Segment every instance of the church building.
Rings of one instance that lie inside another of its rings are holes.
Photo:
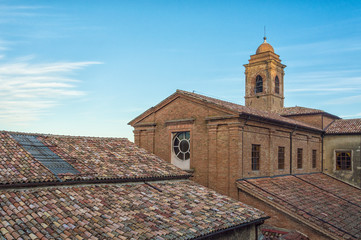
[[[129,123],[134,127],[134,138],[137,145],[144,148],[179,167],[193,172],[193,180],[218,191],[236,198],[237,194],[236,180],[243,178],[317,172],[321,172],[322,129],[307,123],[284,117],[278,114],[284,107],[284,67],[279,57],[265,40],[251,57],[248,64],[244,65],[246,69],[246,91],[245,98],[246,106],[236,104],[185,91],[179,90]],[[323,120],[327,124],[333,120],[333,116],[326,116]]]
[[[342,198],[346,203],[361,209],[360,190],[361,162],[360,157],[361,119],[355,119],[350,123],[332,114],[316,109],[301,107],[284,107],[284,72],[285,66],[265,37],[263,42],[245,65],[245,106],[186,91],[179,90],[128,123],[134,128],[134,143],[178,167],[191,173],[193,180],[216,191],[254,206],[266,212],[279,227],[292,227],[318,239],[358,239],[361,235],[361,227],[344,226],[343,222],[333,222],[329,218],[341,210],[327,205],[327,201],[334,200],[327,195],[331,193],[334,198]],[[322,209],[322,204],[326,204],[327,218],[322,216],[312,217],[322,213],[309,211]],[[317,192],[322,200],[312,201],[312,192]],[[340,194],[344,191],[355,197],[351,199],[345,199]],[[354,221],[360,225],[361,212],[359,211],[354,215],[360,217]],[[323,187],[325,182],[334,183],[328,190]],[[354,186],[341,182],[336,177],[355,185]],[[303,190],[310,190],[308,199]],[[312,203],[305,209],[305,202]]]

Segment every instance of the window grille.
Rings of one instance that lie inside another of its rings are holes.
[[[312,168],[316,168],[317,156],[317,150],[313,150],[312,153]]]
[[[298,148],[297,151],[297,168],[300,169],[302,168],[303,162],[303,150],[302,148]]]
[[[284,169],[285,152],[285,147],[278,147],[278,169]]]
[[[260,145],[258,145],[252,144],[252,170],[259,170],[260,166]]]
[[[336,170],[352,170],[351,161],[351,153],[350,151],[346,151],[344,152],[336,152]]]

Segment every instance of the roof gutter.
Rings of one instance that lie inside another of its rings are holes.
[[[343,135],[361,135],[361,132],[356,132],[352,133],[342,132],[344,133],[340,132],[342,133],[326,133],[323,135],[328,136]]]

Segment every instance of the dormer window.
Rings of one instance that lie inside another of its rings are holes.
[[[278,76],[276,76],[275,81],[275,93],[278,94],[280,93],[280,87],[279,80]]]
[[[263,92],[263,80],[261,76],[259,75],[257,75],[256,80],[255,93],[259,93]]]

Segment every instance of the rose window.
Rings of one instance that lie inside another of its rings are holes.
[[[175,135],[173,139],[173,149],[174,153],[178,159],[183,160],[183,161],[186,160],[190,159],[190,132],[180,132]]]

